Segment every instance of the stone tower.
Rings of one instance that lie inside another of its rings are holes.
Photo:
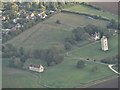
[[[106,37],[104,35],[101,39],[101,44],[102,50],[107,51],[108,49],[108,41]]]

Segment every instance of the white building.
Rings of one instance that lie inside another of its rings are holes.
[[[43,72],[44,71],[44,67],[41,65],[30,65],[29,68],[29,70],[37,72]]]
[[[45,12],[41,12],[41,13],[37,15],[41,17],[41,19],[45,19],[47,16]]]
[[[108,49],[108,41],[106,37],[104,35],[101,39],[101,46],[102,50],[107,51]]]
[[[97,40],[101,39],[100,38],[100,33],[98,32],[94,32],[96,33],[91,35],[93,36],[91,38],[96,41]]]

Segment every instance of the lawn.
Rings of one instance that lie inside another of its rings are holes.
[[[113,36],[115,37],[112,37],[108,39],[109,45],[109,51],[107,51],[105,52],[101,50],[101,45],[100,41],[93,43],[89,44],[79,48],[80,47],[74,47],[74,50],[73,48],[71,52],[70,50],[69,56],[72,57],[81,57],[87,59],[88,58],[93,59],[100,60],[105,58],[114,56],[118,54],[118,36]]]
[[[38,79],[33,73],[22,70],[9,67],[9,59],[3,59],[2,64],[2,87],[5,88],[5,87],[8,88],[22,88],[20,87],[24,88],[28,87],[29,89],[29,87],[36,88],[42,88],[44,87],[38,84],[37,79]]]
[[[29,87],[30,88],[42,88],[43,86],[44,85],[50,87],[58,87],[56,88],[63,87],[82,87],[82,86],[95,80],[100,80],[106,77],[113,75],[115,75],[108,67],[104,65],[91,62],[86,62],[86,64],[85,68],[81,69],[77,69],[76,66],[78,59],[73,59],[75,58],[71,56],[76,56],[89,57],[93,58],[98,59],[107,55],[110,56],[116,53],[116,47],[117,43],[116,41],[117,37],[115,37],[110,39],[110,41],[112,48],[110,48],[109,53],[105,55],[105,52],[100,51],[100,42],[93,44],[86,45],[80,48],[76,47],[72,49],[71,54],[70,52],[71,57],[65,57],[63,62],[61,64],[49,67],[46,67],[46,65],[44,61],[33,59],[29,59],[25,64],[25,66],[35,63],[36,64],[40,64],[44,65],[45,69],[45,73],[37,73],[29,71],[26,71],[9,67],[8,65],[9,63],[9,59],[3,59],[3,87],[13,88],[14,87],[21,88],[19,87],[25,88]],[[38,49],[48,48],[53,46],[56,45],[60,47],[63,47],[63,43],[64,39],[70,35],[72,30],[77,27],[89,24],[93,24],[98,26],[105,27],[108,22],[107,22],[100,20],[91,20],[86,17],[87,16],[83,16],[72,14],[63,13],[59,13],[55,15],[31,28],[30,29],[25,31],[11,40],[6,43],[11,43],[17,47],[21,47],[21,46],[27,50],[31,50]],[[98,71],[94,73],[90,70],[97,65],[98,67]],[[55,24],[56,20],[60,20],[61,24]],[[96,51],[94,52],[90,53],[92,52],[90,51]]]
[[[95,15],[99,15],[110,19],[114,19],[114,20],[118,21],[118,16],[117,15],[110,12],[105,11],[101,11],[88,7],[84,5],[75,5],[77,6],[73,6],[65,9],[66,10],[75,11],[89,14]]]
[[[62,13],[58,13],[60,14],[57,14],[46,20],[41,23],[38,24],[34,26],[28,30],[25,31],[11,40],[6,43],[11,43],[17,47],[21,47],[21,46],[25,48],[26,49],[32,50],[33,49],[39,49],[48,48],[54,45],[56,45],[62,47],[63,47],[63,43],[64,39],[70,35],[71,33],[71,29],[72,31],[74,27],[75,28],[79,26],[88,25],[86,24],[91,24],[91,23],[98,26],[105,27],[105,25],[109,22],[107,22],[100,20],[89,20],[87,17],[73,14]],[[61,24],[55,24],[56,20],[60,20]]]
[[[37,73],[29,71],[23,71],[21,70],[8,67],[8,64],[7,64],[9,60],[8,59],[4,59],[3,62],[3,87],[11,88],[15,87],[20,88],[20,87],[27,88],[27,87],[32,88],[38,88],[36,87],[42,88],[43,86],[41,85],[45,85],[52,88],[58,87],[57,88],[65,87],[64,88],[68,87],[72,88],[73,87],[81,87],[86,84],[91,82],[94,81],[102,79],[111,75],[115,75],[107,66],[99,64],[92,63],[90,62],[86,62],[85,67],[86,68],[81,69],[77,69],[76,66],[76,64],[78,60],[66,57],[65,56],[65,60],[60,64],[55,66],[48,67],[50,68],[45,67],[45,72],[41,73]],[[43,63],[44,67],[45,65],[45,64],[39,60],[31,60],[33,59],[26,61],[26,64],[35,63],[39,64]],[[98,67],[98,71],[96,72],[91,72],[91,69],[97,65]]]

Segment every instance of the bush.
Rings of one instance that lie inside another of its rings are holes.
[[[85,67],[85,62],[83,60],[79,60],[76,65],[77,68],[81,68]]]
[[[69,42],[65,42],[64,45],[64,46],[66,50],[70,50],[71,48],[71,44]]]
[[[115,55],[114,57],[102,59],[101,62],[104,63],[110,64],[114,64],[118,63],[118,57],[117,59]]]
[[[21,62],[20,58],[13,56],[10,61],[10,66],[13,67],[22,69],[24,64],[25,63]]]
[[[60,20],[56,20],[57,25],[58,24],[61,24]]]
[[[72,46],[73,45],[75,44],[75,40],[74,36],[69,37],[65,38],[65,42],[69,42]]]

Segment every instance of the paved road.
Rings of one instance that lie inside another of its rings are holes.
[[[119,78],[114,78],[114,79],[103,82],[95,85],[90,86],[89,88],[118,88],[119,86],[118,87],[118,82],[119,80],[120,82],[120,77],[118,81],[118,79]],[[120,83],[119,82],[119,84],[120,84]]]

